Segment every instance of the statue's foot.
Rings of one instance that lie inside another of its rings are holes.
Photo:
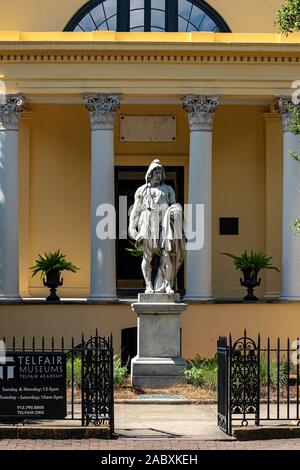
[[[167,286],[166,289],[166,294],[171,295],[173,295],[175,293],[173,289],[169,286]]]
[[[153,288],[151,287],[153,286],[147,286],[146,290],[145,291],[146,294],[153,294],[154,292]]]

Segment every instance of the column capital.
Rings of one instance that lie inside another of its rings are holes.
[[[285,97],[281,97],[279,98],[278,98],[275,104],[275,108],[276,110],[280,115],[284,131],[285,132],[291,132],[291,128],[290,127],[293,122],[293,118],[295,117],[294,111],[297,110],[300,112],[300,105],[298,104],[299,105],[294,104],[290,98]]]
[[[183,108],[187,113],[191,132],[196,131],[211,131],[212,129],[214,117],[215,112],[219,104],[219,96],[195,95],[188,95],[183,98]]]
[[[114,130],[115,115],[120,107],[120,95],[104,94],[90,94],[84,96],[85,107],[89,111],[91,122],[92,130]]]
[[[11,94],[7,95],[4,95],[0,102],[0,130],[5,131],[17,131],[19,126],[19,121],[21,113],[25,110],[25,97],[20,94]]]

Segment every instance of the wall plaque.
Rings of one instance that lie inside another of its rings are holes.
[[[5,361],[0,363],[0,422],[2,417],[11,417],[22,420],[27,419],[61,419],[65,418],[67,414],[66,403],[66,356],[64,353],[52,352],[25,352],[7,351]]]
[[[124,142],[142,141],[162,142],[176,142],[176,116],[134,116],[120,115],[120,140]]]
[[[219,220],[219,234],[222,235],[239,235],[239,218],[235,217],[221,217]]]

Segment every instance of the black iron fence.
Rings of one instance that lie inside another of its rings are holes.
[[[114,398],[113,367],[113,345],[112,336],[106,337],[100,337],[96,329],[95,335],[88,338],[82,337],[78,345],[73,337],[67,344],[64,336],[58,340],[53,337],[47,340],[43,337],[38,340],[35,336],[29,341],[24,337],[19,341],[14,337],[7,341],[5,337],[1,339],[0,348],[0,421],[24,422],[34,420],[53,419],[76,420],[83,426],[93,425],[110,427],[111,437],[114,433]]]
[[[275,420],[284,423],[299,425],[300,421],[300,393],[299,337],[292,341],[288,339],[283,343],[279,338],[273,343],[269,337],[262,348],[260,334],[255,342],[245,331],[243,336],[233,341],[230,335],[228,342],[227,337],[220,337],[217,343],[218,371],[218,425],[225,432],[231,435],[233,424],[246,426],[250,423],[255,425],[270,424]]]

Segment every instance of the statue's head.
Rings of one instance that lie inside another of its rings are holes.
[[[153,160],[148,169],[145,178],[147,183],[154,182],[155,184],[159,184],[164,182],[165,180],[165,172],[163,167],[160,162],[160,160]]]

